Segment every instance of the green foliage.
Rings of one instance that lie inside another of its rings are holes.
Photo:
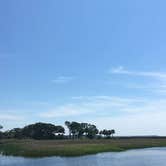
[[[57,133],[60,134],[64,134],[65,131],[63,127],[61,126],[56,126],[52,124],[44,123],[35,123],[37,124],[32,124],[24,127],[22,130],[23,135],[28,138],[39,139],[51,139],[55,138],[55,134]]]
[[[19,156],[30,157],[35,157],[58,156],[78,156],[82,155],[93,154],[101,152],[116,151],[120,151],[130,149],[140,148],[155,147],[165,147],[166,145],[166,138],[118,138],[116,139],[98,139],[100,140],[94,139],[92,140],[88,139],[66,140],[42,140],[22,139],[23,140],[11,139],[1,140],[0,147],[0,151],[5,155]]]
[[[20,128],[15,128],[11,130],[9,130],[3,133],[6,139],[7,138],[15,138],[20,139],[24,137],[22,131],[22,129]]]
[[[3,133],[0,131],[0,135],[0,139],[3,138]],[[4,127],[0,125],[0,130],[2,129]]]
[[[73,139],[80,138],[84,136],[89,138],[93,138],[97,135],[95,134],[98,134],[98,130],[95,125],[90,124],[86,123],[70,122],[66,121],[65,124],[68,127],[69,131],[70,138],[72,137]]]
[[[97,135],[99,131],[98,130],[95,125],[88,124],[87,133],[87,137],[91,139],[95,137],[96,135],[96,133]]]
[[[62,139],[65,131],[63,127],[61,126],[56,126],[52,124],[46,123],[36,123],[23,127],[25,128],[16,128],[6,131],[2,133],[0,133],[0,137],[7,138],[12,138],[21,139],[25,138],[40,139],[52,139],[57,138]]]
[[[112,134],[112,138],[114,133],[115,135],[115,130],[114,129],[110,130],[103,129],[105,130],[102,130],[98,133],[101,135],[103,135],[108,138],[111,137]]]
[[[86,123],[81,123],[73,121],[73,122],[66,121],[65,124],[67,127],[69,131],[69,136],[64,136],[65,131],[64,127],[60,126],[56,126],[52,124],[48,123],[41,123],[41,122],[33,124],[28,125],[23,128],[15,128],[4,132],[0,132],[0,138],[11,138],[22,139],[26,138],[39,139],[64,139],[68,137],[68,138],[72,139],[87,138],[91,139],[96,138],[102,138],[103,136],[108,138],[112,136],[115,132],[115,130],[107,130],[105,129],[99,132],[99,131],[95,125],[94,124]],[[0,129],[2,129],[2,126],[0,126]]]

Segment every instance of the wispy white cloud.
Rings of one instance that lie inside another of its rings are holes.
[[[163,130],[166,126],[164,117],[166,116],[166,98],[155,98],[151,99],[145,98],[127,98],[123,97],[105,96],[79,96],[77,97],[73,97],[73,101],[69,104],[65,104],[39,114],[39,116],[45,119],[60,118],[64,120],[72,119],[76,119],[79,121],[85,121],[90,122],[95,124],[101,128],[116,128],[119,135],[123,135],[144,134],[144,133],[149,134],[164,134],[164,130]],[[155,128],[149,130],[150,126]]]
[[[159,98],[153,97],[155,98],[148,98],[144,97],[140,98],[136,97],[127,97],[105,96],[77,96],[72,98],[69,102],[58,106],[45,108],[34,112],[33,117],[31,113],[24,114],[25,117],[22,117],[22,114],[17,111],[1,111],[0,119],[0,123],[7,128],[13,128],[13,126],[23,126],[30,123],[38,121],[50,122],[54,122],[55,119],[63,125],[64,120],[72,120],[83,121],[96,124],[100,129],[105,128],[116,128],[118,135],[128,135],[145,134],[143,133],[150,134],[166,134],[164,128],[166,128],[165,120],[166,112],[166,98],[163,97]]]
[[[19,121],[25,119],[23,117],[15,115],[7,114],[1,114],[0,116],[0,120],[3,121],[9,121],[7,120],[14,121]]]
[[[144,71],[133,71],[127,70],[122,66],[118,66],[120,67],[112,68],[109,72],[109,73],[114,74],[121,74],[125,75],[138,76],[151,77],[159,79],[166,79],[166,73],[161,72],[149,71],[150,72]]]
[[[58,107],[56,107],[54,108],[45,112],[39,114],[40,117],[45,118],[56,118],[71,117],[76,116],[85,115],[91,112],[88,109],[84,108],[81,107],[76,104],[66,104]]]
[[[82,115],[107,116],[114,116],[122,114],[131,114],[140,113],[148,111],[150,112],[153,111],[153,112],[157,110],[158,109],[162,110],[166,110],[166,100],[162,100],[152,101],[147,99],[137,98],[128,98],[105,96],[87,96],[85,97],[81,96],[79,97],[74,97],[74,101],[70,104],[66,104],[53,108],[50,110],[40,113],[40,117],[46,118],[65,117],[76,117]]]
[[[52,80],[52,83],[61,84],[67,83],[73,80],[74,78],[70,76],[60,76]]]
[[[111,74],[123,75],[135,77],[140,77],[139,83],[137,78],[137,80],[132,79],[130,82],[126,82],[122,81],[123,82],[123,86],[127,88],[138,89],[149,92],[154,93],[160,95],[165,95],[166,89],[166,74],[165,72],[151,71],[139,71],[127,70],[122,66],[118,66],[120,67],[113,68],[108,72]],[[143,76],[145,79],[142,79]],[[144,82],[145,80],[146,79],[146,83]]]
[[[159,110],[155,112],[145,112],[138,114],[128,114],[123,116],[111,117],[112,116],[105,117],[89,118],[85,119],[90,123],[94,123],[98,125],[99,129],[108,128],[113,128],[116,130],[116,134],[119,135],[140,135],[161,135],[165,136],[166,135],[166,131],[165,130],[166,126],[165,122],[166,112],[160,111]]]

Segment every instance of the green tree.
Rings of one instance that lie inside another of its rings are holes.
[[[70,127],[73,140],[74,139],[79,138],[79,135],[81,131],[81,124],[77,122],[71,122]]]
[[[22,129],[22,132],[25,137],[36,139],[51,139],[55,138],[55,134],[58,133],[59,133],[63,134],[65,131],[63,127],[61,126],[56,126],[52,124],[46,123],[36,123],[34,124],[33,124],[26,126]]]
[[[95,137],[96,135],[96,133],[97,135],[99,131],[98,130],[96,126],[92,124],[88,124],[87,133],[87,137],[91,139]]]
[[[112,138],[114,133],[115,135],[115,130],[114,129],[110,130],[107,130],[105,129],[100,131],[100,135],[103,135],[105,137],[110,138],[112,134]]]
[[[111,131],[112,138],[115,133],[115,130],[113,128]]]
[[[99,133],[102,138],[103,132],[103,130],[99,131]]]
[[[95,134],[98,134],[98,130],[95,125],[90,124],[86,123],[71,122],[67,121],[66,120],[65,125],[68,127],[69,131],[69,135],[73,135],[72,136],[73,139],[80,138],[83,136],[85,136],[89,138],[93,138],[97,135]],[[71,139],[71,136],[70,137]]]
[[[107,136],[107,130],[105,129],[99,132],[105,137]]]
[[[0,131],[0,140],[3,136],[3,133]],[[3,128],[2,124],[1,126],[0,124],[0,130]]]
[[[81,123],[81,127],[80,136],[83,136],[85,133],[86,138],[88,134],[88,123]]]
[[[23,138],[22,129],[20,128],[14,128],[14,129],[6,131],[4,134],[5,137],[8,138],[15,138],[19,139]]]

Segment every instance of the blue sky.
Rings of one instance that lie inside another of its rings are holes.
[[[63,124],[65,120],[72,120],[89,122],[94,123],[100,128],[115,128],[118,135],[166,135],[166,126],[164,117],[166,117],[166,46],[166,24],[165,20],[166,12],[165,8],[166,4],[164,0],[155,1],[153,0],[140,1],[126,0],[115,0],[117,1],[106,0],[102,1],[98,0],[73,0],[69,1],[65,0],[58,1],[54,0],[45,1],[21,0],[14,1],[10,0],[0,1],[0,122],[6,130],[15,127],[21,127],[27,124],[40,121],[58,124]]]

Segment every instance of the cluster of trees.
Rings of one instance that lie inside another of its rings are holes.
[[[115,130],[114,129],[110,130],[103,129],[105,130],[102,130],[98,133],[101,135],[108,138],[112,136],[112,138],[115,133]]]
[[[67,136],[63,134],[65,134],[65,130],[63,126],[56,126],[52,124],[48,123],[37,123],[25,126],[26,127],[20,128],[14,128],[14,129],[3,132],[0,132],[0,138],[14,138],[21,139],[25,138],[40,139],[66,139],[64,138],[72,139],[87,138],[94,139],[92,138],[111,137],[115,132],[115,130],[107,130],[105,129],[101,131],[99,131],[95,125],[87,123],[83,123],[73,122],[66,121],[65,124],[67,126],[69,133]],[[0,130],[3,128],[0,124]]]
[[[96,126],[92,124],[84,123],[72,122],[66,121],[65,124],[68,128],[69,132],[69,138],[73,138],[74,139],[84,137],[82,136],[89,138],[94,138],[99,132]]]
[[[0,132],[0,138],[2,138],[3,134],[1,131]],[[0,130],[3,128],[4,127],[0,125]]]
[[[61,126],[56,126],[52,124],[46,123],[36,123],[23,127],[25,128],[14,128],[14,129],[3,132],[3,137],[6,138],[16,138],[20,139],[24,138],[41,139],[50,139],[61,138],[65,132],[65,129]]]

